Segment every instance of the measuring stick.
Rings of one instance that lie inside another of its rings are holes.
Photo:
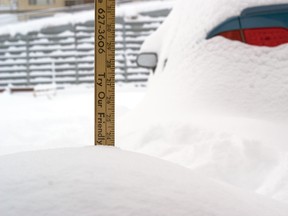
[[[95,85],[95,145],[104,145],[115,146],[115,0],[96,0],[95,15]]]

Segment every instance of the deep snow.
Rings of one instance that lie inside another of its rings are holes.
[[[152,35],[147,39],[142,48],[143,52],[157,52],[159,61],[155,74],[152,78],[147,94],[142,103],[119,122],[117,130],[117,146],[124,149],[140,152],[159,157],[183,165],[212,178],[240,187],[261,193],[281,200],[288,201],[288,162],[288,133],[288,44],[273,48],[252,46],[218,37],[209,40],[205,39],[208,32],[217,24],[232,16],[239,15],[244,8],[252,6],[282,3],[287,3],[287,0],[249,0],[245,1],[233,0],[181,0],[176,3],[172,12],[162,26]],[[165,67],[164,62],[168,59]]]
[[[13,94],[4,93],[0,95],[0,135],[1,139],[0,144],[0,155],[10,154],[23,151],[67,147],[74,147],[86,145],[94,146],[94,88],[82,86],[76,87],[67,87],[63,90],[58,90],[55,97],[49,92],[41,94],[35,97],[33,93]],[[136,88],[133,86],[124,86],[120,87],[116,87],[116,119],[123,115],[136,106],[141,101],[145,94],[145,88]]]
[[[138,154],[122,151],[115,148],[93,147],[83,147],[14,154],[0,157],[0,213],[6,216],[32,216],[47,215],[52,216],[107,215],[124,216],[128,215],[147,216],[166,216],[176,215],[211,216],[286,216],[288,212],[287,206],[278,202],[204,178],[184,168],[161,160]]]
[[[143,48],[159,52],[160,64],[152,81],[147,97],[135,111],[129,112],[129,107],[123,106],[117,108],[119,116],[123,114],[122,122],[117,120],[117,145],[121,148],[148,154],[186,166],[191,170],[152,158],[108,148],[93,148],[93,89],[59,91],[57,96],[49,99],[44,96],[35,98],[31,95],[0,95],[1,110],[0,115],[1,140],[0,145],[0,211],[12,215],[37,215],[41,214],[58,215],[209,215],[251,215],[271,216],[288,214],[287,205],[269,198],[271,197],[288,202],[288,195],[287,106],[287,54],[287,46],[282,46],[275,49],[250,47],[236,42],[228,42],[220,37],[206,42],[204,37],[211,27],[223,19],[240,12],[242,8],[252,5],[275,3],[284,1],[258,1],[214,0],[194,1],[183,0],[178,4],[165,24],[147,42]],[[10,153],[40,149],[66,147],[73,146],[78,148],[14,154]],[[160,69],[166,57],[168,61],[165,70]],[[257,195],[253,192],[264,193],[266,197]],[[138,94],[129,94],[138,100]],[[82,145],[92,147],[82,148],[77,147]],[[162,34],[166,34],[166,39],[162,38]],[[191,13],[191,7],[196,10]]]

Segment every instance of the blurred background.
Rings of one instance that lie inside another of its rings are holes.
[[[70,85],[88,84],[93,85],[94,79],[94,0],[0,0],[0,93],[8,88],[12,92],[34,91],[35,86],[52,84],[58,88],[63,88]],[[135,62],[136,57],[144,40],[148,36],[158,28],[170,12],[172,5],[172,1],[126,0],[117,0],[116,5],[116,79],[117,86],[132,85],[138,87],[146,87],[149,74],[149,70],[142,68],[138,68]]]
[[[0,0],[0,134],[1,138],[0,147],[0,155],[9,154],[17,152],[42,149],[89,145],[94,145],[94,46],[95,42],[94,25],[94,18],[95,14],[94,0]],[[138,105],[146,93],[150,71],[136,66],[136,57],[144,40],[160,26],[172,8],[173,2],[169,0],[161,1],[136,1],[118,0],[116,6],[116,32],[115,36],[116,60],[116,119],[124,115]]]

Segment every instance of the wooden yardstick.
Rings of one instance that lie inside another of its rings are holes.
[[[95,145],[102,145],[115,146],[115,0],[96,0],[95,11],[95,81]]]

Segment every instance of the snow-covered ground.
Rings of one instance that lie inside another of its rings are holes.
[[[93,147],[93,87],[73,87],[58,91],[56,96],[52,97],[42,96],[34,97],[32,93],[20,94],[0,94],[0,101],[1,106],[0,123],[1,138],[0,147],[0,212],[4,212],[10,215],[45,215],[128,215],[132,214],[143,215],[173,215],[191,215],[195,216],[208,215],[249,215],[286,216],[288,211],[286,204],[279,203],[266,196],[266,198],[245,189],[241,189],[206,178],[201,169],[192,171],[174,164],[134,153],[129,153],[118,149]],[[202,146],[201,133],[205,134],[197,124],[199,145],[194,154],[196,161],[209,159],[209,154],[214,151],[214,162],[221,161],[223,166],[229,166],[230,175],[235,177],[234,171],[239,171],[239,165],[242,171],[239,181],[243,183],[243,178],[247,175],[246,183],[250,185],[257,184],[260,177],[256,172],[252,177],[246,174],[262,168],[264,173],[272,167],[280,157],[272,148],[262,148],[260,144],[249,150],[251,164],[242,164],[243,151],[237,146],[229,146],[230,137],[226,134],[219,134],[219,144],[214,146],[213,134],[206,133],[211,142]],[[117,124],[120,124],[119,118],[123,118],[137,107],[145,95],[146,89],[121,86],[116,89],[116,104]],[[175,134],[179,132],[179,146],[184,147],[189,145],[189,138],[188,134],[192,119],[187,128],[170,125],[163,121],[163,128],[143,128],[143,132],[148,131],[146,135],[147,149],[149,150],[149,141],[161,134],[169,147],[169,138],[174,139]],[[158,151],[170,156],[173,152],[166,152],[165,143],[158,139],[154,144],[154,156]],[[283,162],[274,172],[274,176],[282,180],[285,173],[286,166]],[[183,157],[183,163],[192,155],[186,147],[180,156],[175,147],[175,158]],[[263,190],[279,187],[272,176],[263,186]],[[143,153],[153,154],[142,148]],[[263,157],[262,161],[257,161],[259,156]],[[135,146],[142,144],[136,140]],[[247,141],[247,145],[256,143]],[[165,131],[169,126],[171,131]]]
[[[83,146],[94,145],[94,88],[82,86],[78,87],[68,87],[64,90],[58,90],[56,96],[50,95],[50,93],[34,97],[33,93],[13,94],[13,95],[6,93],[0,95],[0,134],[1,138],[0,147],[0,155],[3,155],[18,152],[40,149]],[[117,87],[116,102],[116,118],[121,116],[136,106],[141,100],[145,94],[146,88],[137,88],[133,86]]]
[[[148,40],[143,49],[155,51],[159,56],[159,66],[147,92],[146,89],[117,89],[116,98],[116,142],[118,149],[93,147],[93,129],[94,115],[93,88],[84,87],[59,90],[56,96],[43,96],[35,97],[31,94],[0,94],[0,212],[10,216],[29,215],[143,215],[243,216],[287,216],[288,183],[287,86],[287,45],[273,49],[252,47],[218,38],[206,42],[204,35],[216,24],[227,17],[237,14],[246,6],[286,2],[281,0],[251,0],[247,1],[231,0],[179,0],[167,22]],[[122,151],[127,150],[155,156],[154,158],[130,152]],[[167,58],[167,67],[161,67]],[[194,14],[190,9],[195,8]],[[6,31],[13,33],[13,29]]]
[[[0,25],[4,25],[8,23],[15,22],[17,21],[17,16],[16,16],[13,14],[0,14]]]
[[[189,216],[271,216],[286,216],[288,211],[287,205],[266,198],[261,196],[234,188],[212,180],[206,179],[182,167],[154,158],[134,153],[125,152],[115,148],[87,147],[80,148],[67,148],[55,150],[38,151],[27,153],[19,153],[0,157],[0,209],[1,215],[10,216],[37,216],[41,215],[58,216],[68,215],[73,216],[83,215],[88,216],[126,216],[130,215],[145,216]]]

